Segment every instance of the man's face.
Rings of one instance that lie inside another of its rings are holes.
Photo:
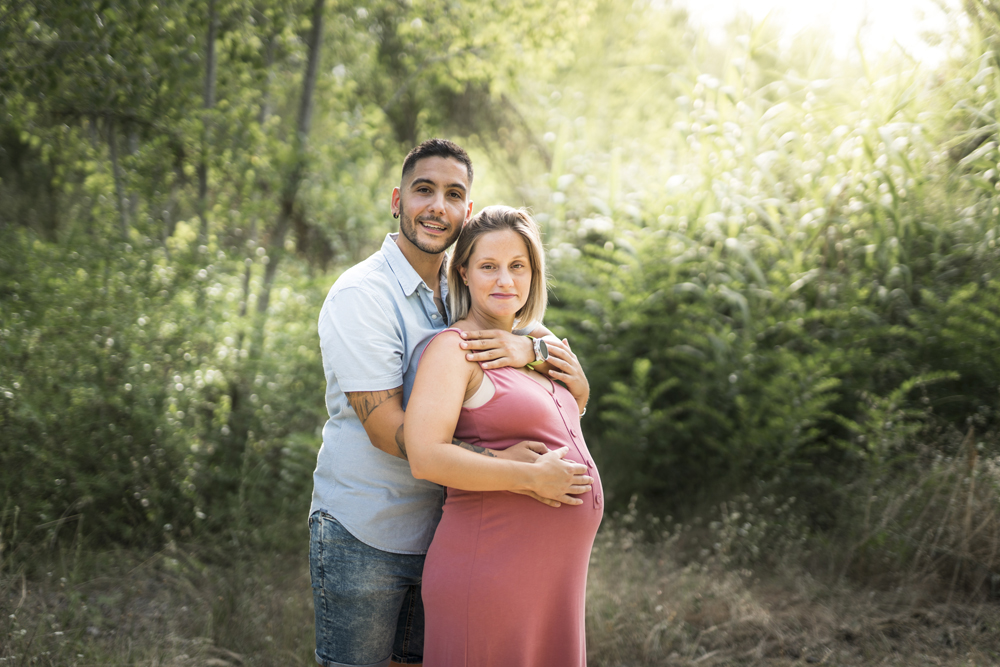
[[[400,213],[400,230],[407,241],[421,251],[430,254],[440,254],[453,244],[471,213],[473,203],[469,198],[469,185],[467,167],[454,158],[430,157],[418,161],[399,187],[393,190],[392,209]]]

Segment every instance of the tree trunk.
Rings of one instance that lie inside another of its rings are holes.
[[[118,155],[116,126],[114,121],[109,121],[107,129],[107,139],[109,147],[109,152],[112,165],[112,172],[119,213],[121,232],[123,241],[127,241],[129,228],[128,209],[126,198],[124,191],[120,166]]]
[[[202,143],[200,161],[198,167],[198,208],[201,225],[199,237],[201,244],[206,244],[208,239],[207,199],[208,187],[208,157],[210,138],[210,127],[211,121],[209,111],[214,108],[216,83],[216,66],[215,47],[217,28],[216,0],[209,0],[208,10],[209,14],[208,31],[206,42],[206,67],[203,97],[203,106],[206,112],[203,116]]]
[[[134,161],[139,153],[139,138],[136,124],[130,124],[128,135],[128,154]],[[138,219],[139,192],[134,188],[131,192],[127,193],[127,198],[129,206],[129,219]]]
[[[308,143],[322,39],[323,15],[325,0],[314,0],[307,62],[297,122],[293,160],[285,185],[282,189],[280,206],[277,220],[269,235],[268,244],[268,263],[265,269],[260,296],[257,301],[258,321],[255,344],[251,354],[259,354],[259,347],[263,340],[263,328],[271,291],[279,262],[284,253],[284,243],[295,208],[298,190],[306,170]]]
[[[274,62],[278,39],[278,33],[276,30],[271,36],[267,46],[265,66],[266,70],[265,79],[263,83],[263,90],[258,117],[258,124],[263,126],[271,114],[271,93],[274,77]]]
[[[242,443],[243,470],[247,470],[253,409],[241,398],[252,391],[252,381],[256,376],[263,352],[268,305],[278,265],[284,251],[284,241],[293,215],[297,214],[295,205],[299,186],[306,170],[308,139],[311,123],[312,103],[316,82],[322,35],[322,22],[325,0],[314,0],[308,47],[308,56],[296,129],[292,162],[282,189],[278,216],[274,226],[266,236],[267,260],[254,319],[254,325],[249,346],[248,364],[244,368],[243,382],[231,386],[232,411],[230,417],[233,443]],[[237,494],[242,495],[246,479],[243,474]]]

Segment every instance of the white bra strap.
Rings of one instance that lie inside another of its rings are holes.
[[[482,381],[479,387],[473,395],[463,403],[463,407],[468,408],[476,408],[484,405],[492,399],[496,392],[495,386],[489,377],[484,371]]]

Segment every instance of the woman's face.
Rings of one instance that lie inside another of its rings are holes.
[[[520,234],[511,230],[499,230],[485,233],[477,239],[467,264],[459,270],[470,291],[472,309],[492,318],[513,318],[527,301],[531,285],[532,273],[527,244]]]

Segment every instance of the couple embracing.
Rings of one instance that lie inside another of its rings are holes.
[[[472,216],[472,163],[465,151],[451,142],[433,138],[412,150],[404,160],[400,184],[392,193],[391,209],[400,231],[387,236],[380,251],[344,273],[333,286],[321,310],[319,326],[329,411],[315,473],[310,519],[310,565],[316,617],[317,663],[330,667],[426,663],[430,667],[580,667],[586,664],[584,617],[586,575],[591,548],[604,510],[600,480],[579,428],[590,388],[569,342],[554,337],[541,323],[547,300],[543,250],[538,227],[525,211],[496,205]],[[455,243],[450,262],[443,252]]]

